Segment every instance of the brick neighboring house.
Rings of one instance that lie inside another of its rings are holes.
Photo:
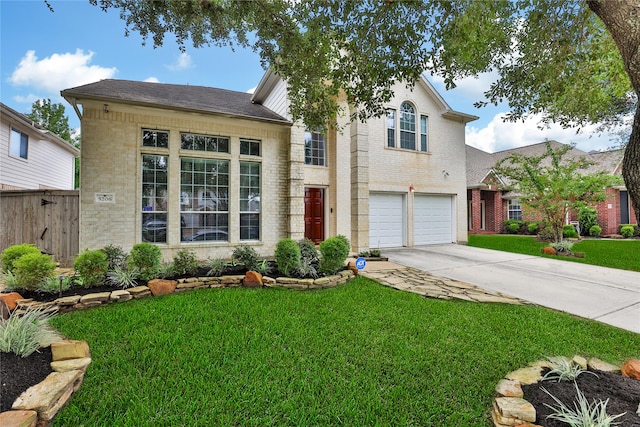
[[[74,190],[74,166],[75,158],[79,156],[79,150],[58,136],[31,120],[27,115],[20,113],[0,102],[0,190],[26,190],[39,189]]]
[[[493,170],[499,161],[515,153],[526,156],[540,156],[546,151],[545,142],[495,153],[488,153],[470,146],[466,146],[468,226],[469,233],[498,233],[502,231],[504,221],[510,219],[536,220],[541,218],[523,209],[516,194],[503,190],[506,182]],[[607,200],[596,205],[598,220],[604,234],[616,234],[620,224],[637,223],[626,187],[623,184],[606,189]],[[615,175],[620,175],[623,150],[589,153],[573,148],[564,155],[577,158],[584,156],[595,163],[588,171],[594,172],[603,170]],[[567,221],[578,221],[577,212],[571,212]],[[555,150],[563,145],[556,141],[548,141]]]
[[[465,125],[478,117],[453,111],[424,77],[411,90],[397,83],[394,98],[387,106],[387,116],[363,122],[352,122],[341,116],[336,124],[341,131],[314,132],[292,121],[288,110],[287,85],[268,70],[253,94],[204,87],[115,80],[104,80],[60,92],[74,108],[81,121],[83,139],[80,206],[80,247],[96,249],[115,243],[127,250],[140,241],[157,242],[167,260],[180,248],[192,248],[200,258],[230,255],[230,248],[246,242],[263,255],[271,255],[277,242],[286,236],[297,240],[306,237],[318,242],[341,233],[350,239],[353,251],[372,248],[450,242],[466,242],[465,179]]]

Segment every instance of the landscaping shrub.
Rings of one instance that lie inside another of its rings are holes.
[[[563,241],[551,243],[548,245],[555,249],[557,253],[562,254],[571,254],[574,243],[569,241],[563,240]]]
[[[620,233],[623,237],[628,238],[633,237],[634,233],[634,229],[632,225],[625,225],[620,228]]]
[[[13,272],[14,268],[14,262],[18,259],[24,255],[29,254],[40,254],[40,250],[36,246],[32,244],[21,244],[11,246],[5,249],[0,256],[0,261],[2,265],[2,271],[8,271]]]
[[[244,244],[236,247],[232,254],[232,259],[241,264],[248,270],[255,270],[256,265],[260,262],[260,257],[253,247]]]
[[[86,250],[77,256],[74,262],[74,269],[81,278],[83,287],[88,288],[102,285],[104,283],[106,274],[108,269],[107,255],[101,250]]]
[[[314,243],[308,238],[305,238],[297,242],[300,249],[301,260],[305,260],[310,263],[318,264],[319,260],[318,250],[316,248]]]
[[[7,270],[8,271],[0,271],[0,278],[5,285],[5,289],[8,291],[12,291],[20,289],[20,287],[18,283],[16,275],[11,271]]]
[[[623,233],[621,231],[622,227],[632,227],[633,229],[633,236],[638,237],[640,237],[640,227],[636,224],[620,224],[619,227],[618,233],[621,234]]]
[[[597,214],[597,209],[590,207],[581,207],[578,214],[579,227],[582,235],[591,235],[590,233],[591,227],[598,225]]]
[[[73,282],[72,278],[68,276],[64,276],[60,278],[53,276],[49,276],[44,279],[38,286],[38,292],[46,293],[50,294],[54,294],[68,290],[72,286]]]
[[[56,264],[49,255],[43,254],[39,253],[30,253],[22,256],[13,262],[14,271],[19,288],[29,290],[37,290],[43,280],[45,280],[53,274]]]
[[[579,236],[573,225],[568,224],[570,225],[564,225],[562,231],[564,239],[565,238],[575,238],[579,237]]]
[[[188,249],[180,249],[176,254],[173,259],[173,270],[175,274],[179,275],[183,275],[190,274],[195,272],[199,269],[200,265],[197,258],[195,251]]]
[[[115,270],[117,266],[118,267],[122,268],[126,267],[127,257],[127,253],[119,246],[110,244],[110,245],[105,246],[102,250],[105,254],[107,256],[108,270],[111,271]]]
[[[209,269],[207,273],[208,276],[221,276],[224,271],[226,267],[226,261],[222,258],[212,258],[208,259],[206,264]]]
[[[602,228],[601,227],[597,225],[593,225],[589,230],[589,235],[593,237],[600,237],[602,232]]]
[[[110,285],[124,289],[136,286],[137,282],[136,281],[139,275],[139,271],[136,267],[122,266],[116,266],[114,270],[107,273],[107,281]]]
[[[517,223],[510,223],[508,226],[508,233],[511,234],[518,234],[520,229],[520,225]]]
[[[370,249],[370,256],[373,257],[381,257],[381,253],[380,249]]]
[[[529,234],[534,235],[538,233],[539,229],[539,227],[537,223],[536,222],[532,222],[527,225],[527,229]]]
[[[162,255],[160,249],[154,244],[144,242],[134,245],[129,255],[128,263],[130,267],[139,269],[139,278],[142,280],[148,281],[157,277],[160,268]]]
[[[300,267],[301,261],[301,253],[300,248],[294,240],[289,238],[286,238],[281,240],[277,243],[274,255],[276,263],[280,272],[284,273],[286,276],[290,276]]]
[[[334,274],[343,267],[348,256],[349,252],[349,245],[345,242],[346,238],[341,238],[339,235],[325,240],[319,245],[321,256],[318,270],[326,275]]]
[[[45,313],[43,309],[37,309],[29,308],[21,315],[16,315],[15,312],[6,319],[0,318],[0,352],[13,353],[23,357],[27,357],[40,348],[48,346],[61,339],[60,335],[48,326],[48,322],[53,315],[49,313]]]

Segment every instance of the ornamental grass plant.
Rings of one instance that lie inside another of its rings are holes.
[[[57,332],[49,327],[49,322],[53,315],[41,309],[28,308],[23,314],[19,316],[13,313],[6,319],[0,318],[0,352],[14,353],[22,357],[27,357],[40,348],[48,346],[61,338]]]

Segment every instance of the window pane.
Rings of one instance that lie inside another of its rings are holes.
[[[508,219],[521,220],[522,220],[522,210],[520,202],[521,201],[517,199],[513,199],[508,201]]]
[[[325,166],[325,137],[323,133],[305,131],[305,165]]]
[[[142,198],[141,202],[142,214],[142,240],[147,242],[166,243],[166,228],[167,226],[166,217],[168,194],[167,178],[168,166],[168,156],[142,155]]]
[[[11,156],[27,159],[28,149],[28,135],[25,134],[17,130],[12,128],[10,138],[10,147],[9,151]]]
[[[387,141],[388,147],[395,147],[395,110],[389,109],[387,112]]]
[[[420,150],[424,152],[428,152],[428,117],[423,115],[422,115],[420,119],[421,129],[421,133],[420,137],[421,139],[421,143]]]
[[[229,153],[229,138],[225,137],[216,137],[201,135],[183,133],[181,136],[181,149],[186,150],[212,152]]]
[[[168,148],[169,133],[166,131],[150,130],[142,129],[143,135],[142,139],[143,143],[143,146],[148,147],[164,148]]]
[[[240,162],[240,198],[239,202],[240,206],[240,240],[259,240],[260,236],[260,206],[261,200],[260,196],[261,174],[261,164],[256,162]]]
[[[410,104],[405,102],[401,105],[400,114],[400,148],[415,150],[416,148],[416,116],[414,108]]]
[[[254,140],[248,140],[240,139],[240,154],[245,155],[260,156],[260,141]]]
[[[181,222],[181,241],[185,242],[194,241],[228,241],[228,186],[229,160],[181,158],[180,208]],[[192,141],[198,144],[206,141],[202,139],[193,139]]]

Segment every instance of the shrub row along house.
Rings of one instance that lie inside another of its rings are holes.
[[[350,239],[353,250],[437,243],[466,242],[465,177],[465,125],[477,117],[452,110],[426,79],[419,80],[413,89],[397,83],[394,100],[387,105],[387,116],[362,122],[339,118],[335,126],[324,129],[307,129],[292,121],[288,111],[287,86],[280,78],[268,70],[253,94],[203,87],[117,80],[105,80],[61,91],[62,96],[73,106],[81,121],[82,138],[80,214],[80,248],[95,248],[114,243],[128,249],[140,241],[156,242],[167,259],[184,246],[194,250],[199,257],[228,256],[230,248],[246,242],[264,255],[272,254],[277,242],[283,238],[321,240],[340,233]]]
[[[545,151],[547,146],[543,143],[492,153],[488,153],[470,146],[466,146],[468,223],[468,230],[472,233],[498,233],[503,231],[503,223],[507,220],[539,220],[540,216],[523,207],[516,193],[508,190],[504,178],[497,173],[495,168],[499,161],[515,154],[526,156],[541,156]],[[607,200],[596,205],[598,221],[604,235],[619,233],[619,225],[637,223],[626,188],[621,180],[620,185],[605,189]],[[585,152],[572,147],[564,156],[568,158],[586,158],[594,164],[585,173],[601,171],[620,176],[624,149],[602,152]],[[577,221],[577,212],[570,212],[567,222]],[[556,141],[547,141],[554,150],[563,145]]]

